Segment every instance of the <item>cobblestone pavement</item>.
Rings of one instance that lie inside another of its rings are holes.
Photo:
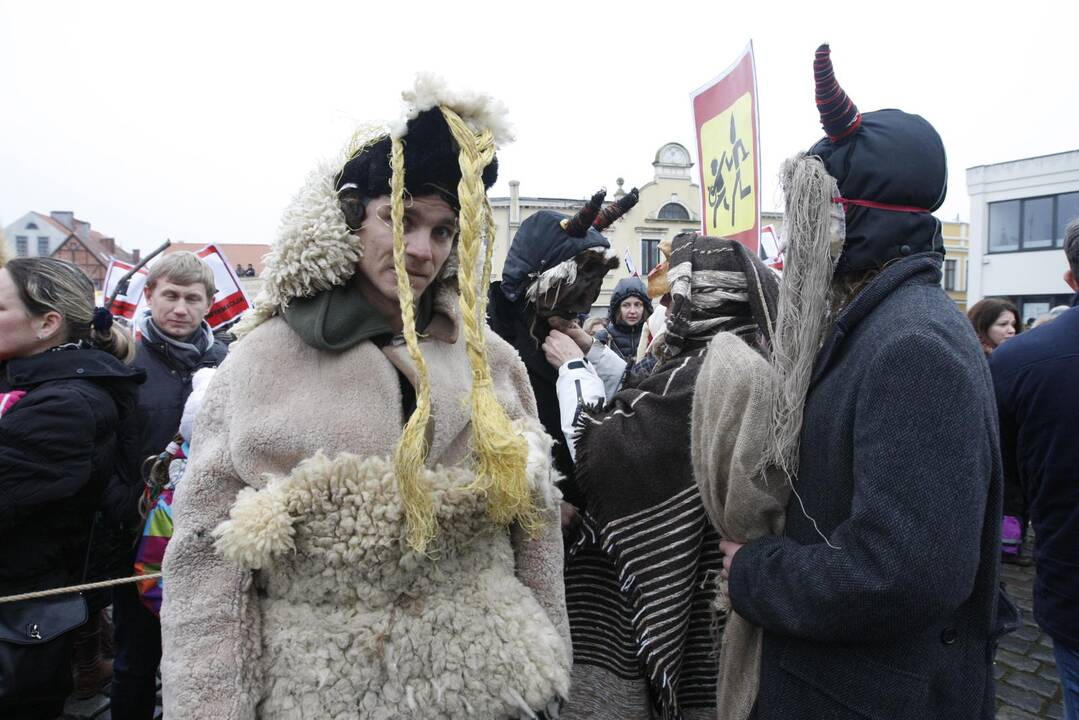
[[[1004,564],[1002,568],[1002,577],[1008,592],[1022,609],[1024,621],[1019,629],[1001,640],[994,665],[994,675],[997,681],[996,691],[998,703],[996,720],[1029,720],[1041,718],[1059,720],[1063,718],[1062,695],[1052,651],[1052,640],[1034,623],[1032,609],[1032,594],[1034,568]],[[106,687],[105,693],[84,701],[69,700],[65,710],[64,720],[111,720]],[[159,706],[154,719],[162,718]]]
[[[994,675],[997,680],[996,693],[998,702],[997,720],[1029,720],[1033,718],[1049,718],[1055,720],[1063,718],[1063,700],[1052,649],[1052,640],[1034,623],[1032,607],[1032,593],[1035,568],[1003,564],[1001,578],[1008,592],[1024,612],[1022,626],[1015,632],[1004,637],[999,645],[994,666]]]

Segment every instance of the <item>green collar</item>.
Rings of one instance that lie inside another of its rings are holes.
[[[332,352],[342,352],[364,341],[382,335],[391,336],[393,332],[384,317],[375,310],[362,295],[357,282],[358,275],[343,285],[338,285],[307,298],[295,298],[288,303],[283,312],[284,320],[307,344],[317,349]],[[422,295],[417,308],[417,330],[422,332],[428,325],[433,314],[433,292],[429,291]]]

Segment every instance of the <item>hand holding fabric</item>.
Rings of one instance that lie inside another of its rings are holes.
[[[542,348],[549,363],[554,367],[559,368],[566,363],[576,359],[584,358],[584,353],[575,341],[568,335],[558,330],[552,330],[544,341]]]

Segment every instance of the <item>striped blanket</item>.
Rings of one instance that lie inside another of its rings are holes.
[[[573,692],[563,717],[638,719],[714,718],[717,669],[716,638],[725,618],[715,617],[712,605],[721,561],[718,536],[707,518],[692,473],[689,451],[692,392],[701,363],[700,350],[681,354],[635,385],[621,390],[606,408],[583,413],[577,448],[577,479],[587,499],[584,523],[567,559],[566,588],[574,654]]]

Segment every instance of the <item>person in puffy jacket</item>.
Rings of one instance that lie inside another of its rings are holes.
[[[652,313],[653,309],[644,284],[639,277],[633,276],[618,281],[611,297],[607,328],[596,333],[596,338],[618,352],[625,359],[631,362],[635,359],[641,336],[648,318]]]
[[[0,397],[6,398],[0,418],[0,597],[76,584],[82,579],[90,530],[105,484],[114,472],[132,472],[136,461],[127,453],[134,441],[125,436],[126,419],[133,415],[138,384],[143,381],[144,372],[127,364],[135,350],[129,335],[115,324],[107,309],[94,307],[94,287],[77,266],[52,258],[19,258],[0,268]],[[71,686],[71,632],[38,645],[4,644],[0,657],[0,717],[51,718],[59,715]]]

